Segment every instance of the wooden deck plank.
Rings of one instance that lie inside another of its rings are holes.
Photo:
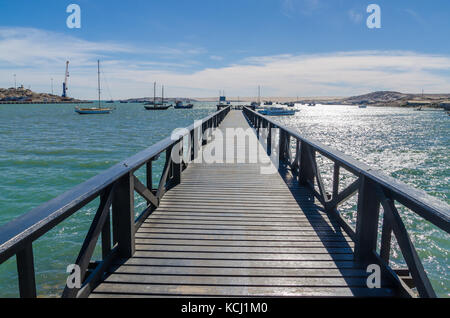
[[[255,277],[366,277],[366,272],[361,269],[349,269],[345,268],[341,269],[334,268],[336,269],[327,268],[323,269],[317,268],[312,269],[308,268],[280,268],[275,271],[271,268],[237,268],[215,267],[196,267],[190,266],[178,267],[148,266],[131,265],[123,264],[118,264],[117,267],[112,268],[112,272],[117,273],[129,274],[166,275],[182,275],[186,276],[190,275],[201,276],[221,276],[244,277],[250,276]]]
[[[93,294],[94,297],[110,297],[115,294],[119,297],[134,297],[138,296],[147,297],[153,296],[164,297],[169,296],[188,297],[192,296],[221,297],[295,297],[352,297],[356,295],[363,297],[390,297],[394,296],[391,290],[383,288],[377,289],[370,289],[363,287],[355,288],[345,287],[322,287],[318,286],[310,287],[282,287],[268,286],[258,287],[236,286],[206,286],[184,285],[162,285],[140,284],[132,284],[104,283],[99,286]]]
[[[295,242],[289,241],[271,241],[239,240],[199,240],[175,239],[167,240],[164,238],[151,237],[153,238],[136,238],[136,244],[147,245],[161,245],[170,246],[174,245],[183,246],[208,246],[225,247],[229,246],[246,247],[262,247],[267,248],[271,247],[284,248],[303,248],[326,247],[353,247],[355,243],[344,241],[326,242],[320,241],[300,241]]]
[[[367,275],[364,267],[354,261],[353,250],[354,244],[334,219],[326,214],[307,189],[294,184],[287,184],[279,174],[260,174],[261,163],[249,163],[248,156],[234,153],[234,159],[246,163],[190,164],[182,175],[181,183],[166,194],[157,210],[143,222],[135,237],[136,251],[132,258],[124,260],[116,260],[109,270],[109,276],[92,292],[91,297],[184,297],[283,296],[363,296],[393,296],[392,291],[386,288],[373,290],[365,287]],[[248,128],[248,124],[240,111],[231,111],[221,125],[222,132],[231,127]]]

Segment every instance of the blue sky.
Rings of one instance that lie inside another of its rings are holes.
[[[450,0],[423,1],[419,0],[371,1],[349,0],[175,0],[153,1],[84,0],[60,1],[0,0],[0,87],[12,86],[14,73],[20,83],[37,91],[50,91],[50,78],[55,78],[55,90],[59,88],[64,72],[64,61],[69,58],[71,75],[69,86],[71,96],[83,98],[95,97],[95,60],[101,59],[110,94],[112,98],[137,97],[151,95],[151,82],[157,81],[166,85],[169,95],[196,97],[216,96],[221,88],[230,96],[255,96],[257,85],[263,85],[263,95],[278,96],[352,95],[381,89],[420,92],[422,88],[431,93],[450,91]],[[370,29],[366,27],[367,5],[375,3],[381,7],[382,29]],[[74,2],[81,7],[81,29],[68,29],[66,7]]]

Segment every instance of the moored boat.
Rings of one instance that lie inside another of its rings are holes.
[[[177,109],[192,109],[194,105],[191,103],[190,103],[186,105],[184,105],[182,101],[176,101],[174,108]]]
[[[173,106],[171,105],[165,105],[168,104],[164,102],[164,86],[162,86],[162,95],[161,102],[156,102],[156,81],[154,84],[154,98],[153,102],[147,102],[144,104],[144,108],[147,110],[166,110],[171,107]]]
[[[270,116],[290,116],[295,115],[295,113],[299,110],[288,109],[281,107],[269,107],[271,108],[266,108],[258,111],[260,114]]]
[[[171,107],[172,107],[172,105],[160,106],[156,105],[150,106],[152,105],[144,105],[144,108],[147,110],[166,110]]]
[[[81,115],[96,114],[107,114],[111,113],[113,109],[111,108],[102,108],[101,103],[101,98],[100,77],[100,62],[98,59],[98,107],[89,108],[85,108],[75,107],[75,112]]]
[[[108,108],[82,108],[76,107],[75,110],[75,112],[81,115],[92,114],[108,114],[112,112],[112,109]]]

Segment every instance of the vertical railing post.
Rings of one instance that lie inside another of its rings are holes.
[[[207,137],[205,133],[206,131],[206,123],[207,122],[203,123],[201,127],[203,128],[201,130],[202,134],[202,138],[201,136],[202,142],[202,146],[206,145],[207,143]]]
[[[173,146],[172,152],[176,152],[174,154],[175,158],[172,158],[173,176],[173,186],[178,185],[181,181],[182,168],[183,144],[183,139],[182,137],[174,147]],[[176,153],[178,153],[178,158],[176,158]]]
[[[110,219],[111,219],[110,213],[109,211],[106,217],[105,223],[102,229],[101,237],[102,255],[102,259],[105,260],[111,251],[111,223]]]
[[[115,190],[112,206],[113,216],[113,230],[114,242],[118,244],[118,252],[120,257],[125,258],[129,258],[133,255],[135,250],[134,225],[135,216],[134,213],[134,181],[133,174],[131,171],[117,181],[118,183]]]
[[[334,163],[333,178],[333,189],[332,198],[335,199],[337,198],[339,192],[339,188],[340,170],[340,165],[336,162]]]
[[[290,136],[284,130],[280,128],[279,141],[279,162],[284,162],[288,161],[287,148],[290,143]]]
[[[195,127],[190,133],[190,160],[193,161],[194,161],[195,157]]]
[[[152,172],[152,168],[153,158],[151,158],[146,164],[146,185],[148,189],[152,192],[153,190],[153,185]],[[151,202],[147,201],[148,205],[150,205],[150,203]]]
[[[315,153],[312,147],[305,142],[301,140],[300,155],[300,159],[299,180],[300,184],[305,185],[314,185],[314,167],[313,169],[314,163]]]
[[[267,129],[268,129],[267,134],[267,153],[269,157],[271,156],[272,152],[272,128],[271,123],[269,123]]]
[[[260,131],[258,123],[259,123],[259,121],[258,117],[256,117],[254,123],[254,127],[256,131],[257,138],[259,139],[260,135]]]
[[[279,147],[278,152],[279,162],[280,164],[284,162],[284,131],[281,129],[279,129],[279,144],[278,142]]]
[[[373,257],[373,253],[376,249],[378,230],[378,223],[380,207],[380,202],[376,193],[376,188],[374,182],[370,180],[361,174],[360,178],[357,208],[356,234],[355,247],[355,259],[362,262],[367,263],[371,261]]]
[[[380,249],[380,257],[388,266],[389,264],[391,246],[392,227],[390,223],[389,216],[388,218],[387,212],[384,212],[382,230]]]
[[[30,242],[20,251],[16,255],[17,265],[19,285],[20,298],[36,298],[37,294],[36,293],[35,272],[34,267],[34,260],[32,247],[32,243]]]

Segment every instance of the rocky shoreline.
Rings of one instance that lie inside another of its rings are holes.
[[[79,100],[74,98],[66,97],[64,98],[60,96],[44,93],[37,93],[22,87],[17,88],[7,88],[9,89],[0,88],[0,104],[50,104],[73,103],[92,103],[89,101]]]

